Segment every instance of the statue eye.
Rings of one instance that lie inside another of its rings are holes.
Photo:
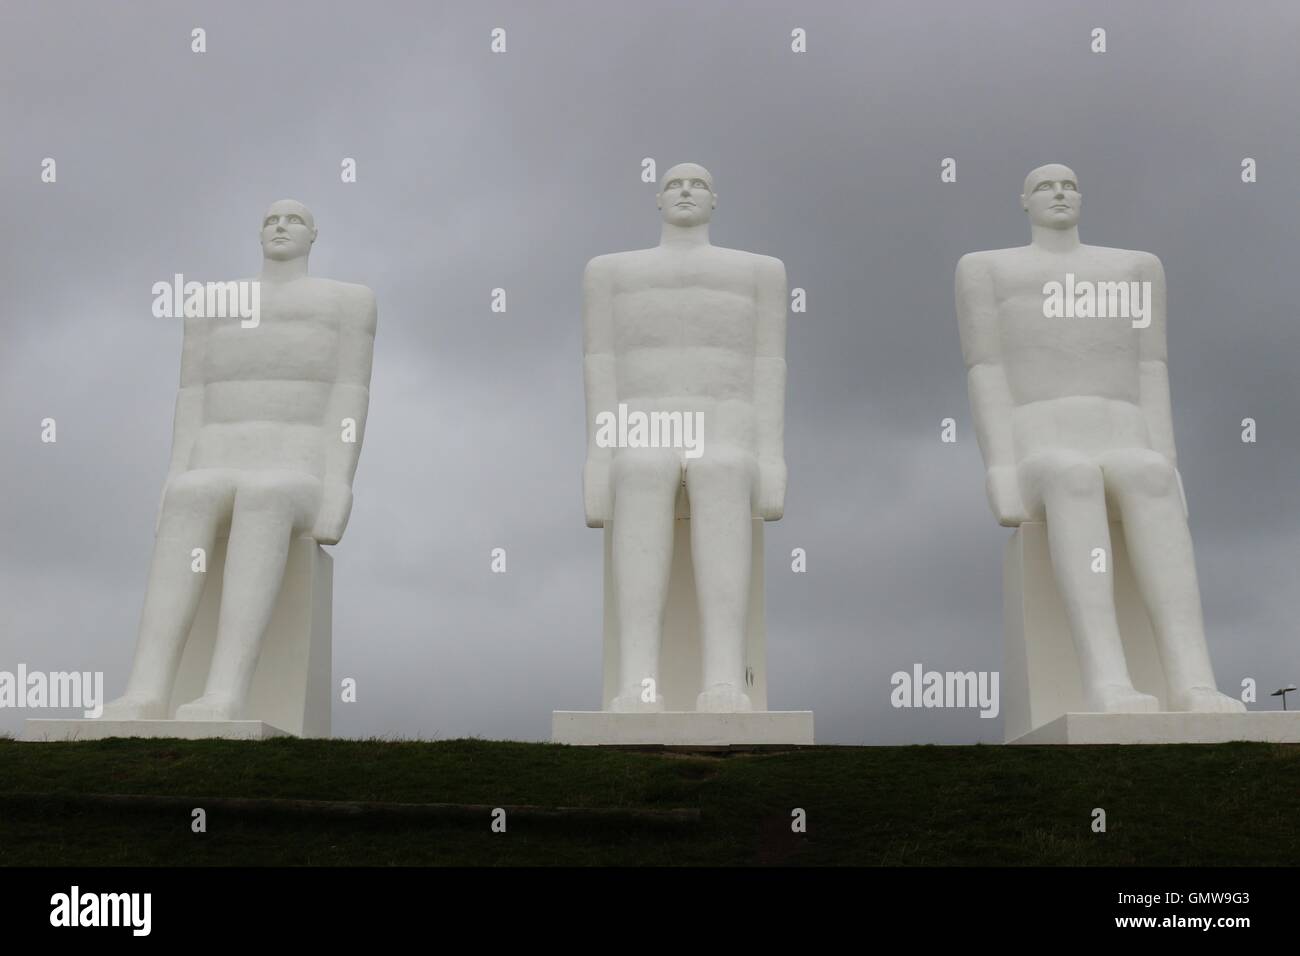
[[[1052,188],[1052,184],[1049,182],[1044,182],[1039,184],[1036,188],[1037,191],[1049,190]]]
[[[679,188],[682,184],[681,180],[672,180],[667,184],[667,188]]]
[[[268,217],[264,222],[264,226],[268,226],[273,225],[275,221],[275,217]]]
[[[1073,191],[1077,191],[1077,187],[1075,183],[1068,181],[1062,184],[1063,188]]]
[[[700,188],[702,189],[707,188],[707,184],[701,180],[696,180],[691,184],[695,188]]]
[[[289,216],[289,221],[293,223],[302,223],[303,220],[297,215]]]

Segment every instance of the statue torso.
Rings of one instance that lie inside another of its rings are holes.
[[[201,369],[204,390],[203,422],[191,455],[190,468],[285,469],[321,476],[323,469],[324,429],[332,425],[324,420],[337,372],[342,322],[359,321],[357,296],[348,293],[352,286],[330,280],[309,277],[282,284],[262,283],[260,321],[256,327],[243,328],[238,319],[206,319]]]
[[[713,246],[661,247],[611,255],[612,300],[611,305],[618,399],[634,410],[703,412],[706,440],[751,446],[753,442],[753,399],[757,312],[756,255]]]
[[[1149,447],[1149,438],[1140,405],[1140,330],[1133,327],[1132,317],[1045,317],[1043,286],[1050,281],[1065,284],[1067,273],[1072,273],[1076,284],[1142,280],[1143,253],[1084,245],[1069,253],[1051,253],[1031,246],[987,252],[996,310],[1001,357],[1013,404],[1013,430],[1019,458],[1046,447],[1064,447],[1090,454],[1118,447]]]

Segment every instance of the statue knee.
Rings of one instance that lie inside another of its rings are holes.
[[[1103,476],[1100,468],[1088,460],[1069,458],[1055,463],[1046,476],[1046,484],[1048,489],[1057,493],[1080,498],[1099,496],[1103,491]]]
[[[289,514],[298,511],[297,504],[309,493],[318,494],[318,490],[311,487],[313,480],[305,477],[292,477],[262,474],[247,476],[240,484],[236,496],[236,509],[242,511],[272,512]]]
[[[715,446],[708,449],[702,457],[688,462],[686,469],[687,489],[700,483],[733,486],[755,487],[758,478],[757,464],[753,455],[743,451],[722,446]]]
[[[168,481],[164,492],[163,513],[184,513],[207,509],[213,507],[220,501],[226,490],[226,482],[214,475],[198,471],[180,473]]]
[[[1176,492],[1177,480],[1173,467],[1161,454],[1149,450],[1134,450],[1113,454],[1104,461],[1103,466],[1107,478],[1120,492],[1155,497],[1167,496]]]
[[[610,474],[614,490],[622,489],[658,491],[670,488],[681,481],[681,464],[676,451],[659,449],[622,449],[615,455]]]

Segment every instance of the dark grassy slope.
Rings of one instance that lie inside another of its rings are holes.
[[[960,747],[826,748],[726,757],[616,751],[488,741],[407,742],[281,739],[259,743],[129,740],[36,745],[0,739],[0,865],[299,864],[494,864],[1214,865],[1293,864],[1300,858],[1300,746],[1259,744],[1062,748]],[[189,811],[132,810],[63,800],[56,796],[94,793],[180,795],[202,808],[204,796],[565,807],[699,808],[700,822],[669,825],[578,818],[543,822],[507,818],[507,833],[491,833],[487,814],[478,823],[325,816],[289,811],[267,815],[209,810],[207,834],[191,833]],[[789,815],[795,806],[807,810],[808,833],[792,834]],[[1107,812],[1107,833],[1093,833],[1090,826],[1095,806]]]

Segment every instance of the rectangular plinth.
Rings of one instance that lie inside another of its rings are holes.
[[[1030,732],[1012,740],[1011,744],[1043,745],[1221,743],[1236,741],[1300,743],[1300,711],[1294,712],[1264,712],[1228,714],[1176,712],[1125,714],[1087,713],[1067,713]]]
[[[654,745],[677,746],[776,745],[813,745],[814,720],[812,711],[718,714],[694,712],[631,713],[555,711],[553,715],[552,742],[575,745]]]
[[[28,719],[25,723],[24,737],[25,741],[50,741],[95,740],[117,737],[260,740],[274,737],[289,736],[285,731],[259,720],[213,721],[64,719]]]
[[[1004,556],[1004,605],[1005,635],[1001,695],[1005,742],[1014,742],[1066,714],[1082,712],[1085,702],[1076,646],[1052,564],[1045,522],[1024,522],[1008,540]],[[1162,708],[1168,705],[1167,684],[1148,615],[1129,562],[1122,523],[1110,524],[1112,580],[1116,614],[1130,677],[1135,688],[1157,698]]]
[[[254,675],[242,716],[278,727],[295,736],[330,737],[331,728],[333,558],[310,537],[300,536],[291,541],[281,586],[261,646]],[[206,584],[174,684],[168,714],[174,715],[178,707],[204,694],[219,628],[227,539],[218,538],[209,557]]]

